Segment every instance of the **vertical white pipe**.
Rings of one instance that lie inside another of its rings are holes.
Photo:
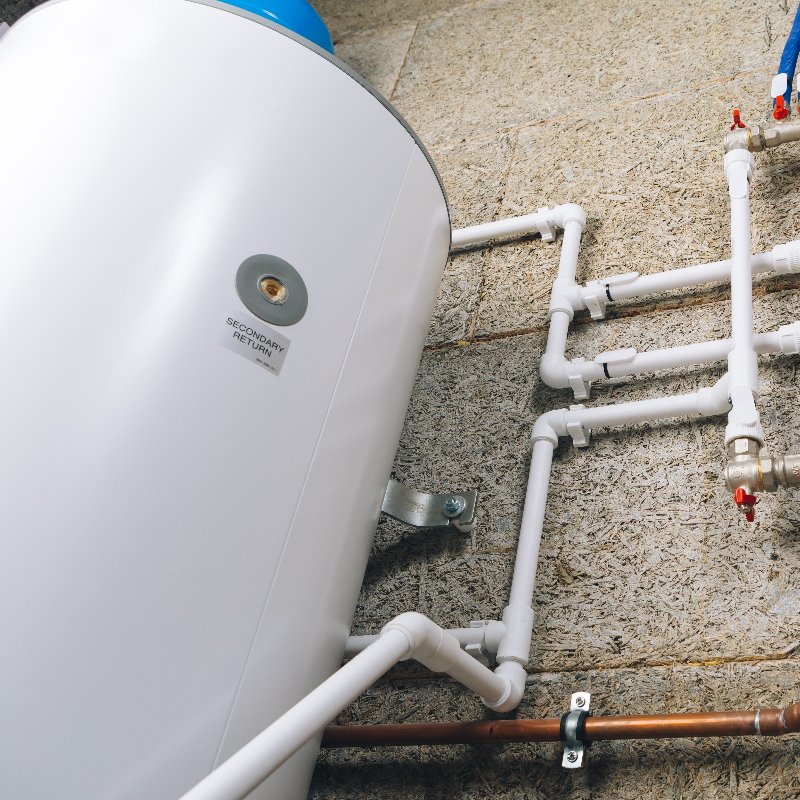
[[[557,280],[564,279],[574,282],[576,277],[581,235],[583,230],[583,224],[578,219],[569,219],[565,223]]]
[[[554,447],[553,442],[542,439],[534,442],[525,500],[512,582],[509,606],[531,606],[533,599],[537,569]]]
[[[560,359],[564,358],[569,327],[571,319],[569,314],[561,310],[557,310],[552,312],[549,325],[545,355],[551,357],[555,356]]]
[[[728,356],[729,388],[732,406],[726,431],[726,444],[739,437],[747,437],[763,442],[763,437],[758,410],[755,404],[758,388],[758,366],[754,343],[752,291],[752,262],[750,224],[749,184],[754,164],[752,153],[744,149],[734,149],[725,155],[725,171],[728,182],[731,208],[731,282],[732,336],[733,347]]]
[[[727,172],[731,205],[731,291],[733,348],[752,352],[753,346],[752,260],[751,248],[749,189],[751,166],[743,159],[729,162]],[[741,151],[747,154],[752,162],[752,156],[746,151]]]
[[[553,284],[549,310],[550,321],[545,356],[551,359],[563,359],[565,351],[569,325],[574,313],[572,303],[568,293],[575,289],[575,281],[583,222],[577,219],[571,218],[565,221],[564,231],[557,276]]]
[[[248,794],[315,735],[343,709],[371,686],[389,669],[409,653],[409,640],[400,630],[386,632],[380,639],[344,666],[183,796],[182,800],[243,800]]]
[[[552,438],[536,439],[534,443],[512,581],[509,602],[503,613],[503,622],[506,629],[497,649],[498,673],[505,675],[520,688],[520,697],[525,678],[524,665],[528,663],[534,621],[533,600],[553,452],[558,438],[553,434]]]

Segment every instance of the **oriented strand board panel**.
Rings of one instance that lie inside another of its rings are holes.
[[[722,137],[735,105],[747,121],[764,122],[769,112],[769,83],[796,8],[777,0],[632,4],[619,0],[572,4],[503,0],[354,3],[318,0],[316,5],[337,32],[339,52],[383,80],[406,47],[390,98],[420,132],[442,173],[458,227],[565,202],[581,203],[589,217],[577,273],[581,281],[632,271],[645,273],[725,258],[729,251],[727,191],[722,166]],[[722,479],[724,418],[596,432],[586,451],[563,441],[555,455],[535,602],[536,618],[528,687],[519,716],[558,716],[575,690],[592,690],[596,713],[636,713],[778,706],[800,698],[800,496],[787,493],[763,497],[755,527],[737,517]],[[497,617],[507,601],[528,466],[531,426],[539,413],[575,402],[569,394],[545,388],[536,374],[546,335],[548,297],[561,246],[530,237],[503,246],[455,253],[448,264],[395,465],[396,477],[422,489],[479,488],[480,522],[471,535],[418,533],[386,520],[378,531],[354,624],[355,633],[375,632],[395,613],[417,608],[448,627]],[[800,738],[595,744],[583,771],[565,772],[555,745],[348,750],[322,753],[312,789],[313,800],[482,797],[536,800],[791,798],[800,797]],[[713,286],[611,305],[601,324],[577,314],[568,343],[568,357],[589,357],[621,346],[643,350],[729,336],[728,288]],[[341,715],[342,724],[491,718],[477,700],[449,681],[408,663],[400,666]],[[800,151],[800,145],[758,156],[752,206],[755,252],[800,236]],[[774,451],[800,451],[799,357],[762,358],[764,425]],[[710,385],[725,371],[723,363],[597,385],[589,404],[633,400]],[[755,324],[760,332],[800,319],[800,279],[756,277]]]

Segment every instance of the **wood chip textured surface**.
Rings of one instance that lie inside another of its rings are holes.
[[[579,264],[580,281],[631,271],[647,273],[729,257],[728,205],[720,142],[735,106],[746,121],[765,122],[769,111],[769,85],[796,8],[784,0],[667,0],[663,2],[519,0],[314,0],[335,36],[337,52],[391,100],[428,145],[445,181],[456,227],[566,202],[580,202],[589,216]],[[772,706],[800,700],[800,497],[786,493],[763,497],[755,527],[736,517],[722,479],[724,418],[598,431],[585,451],[562,442],[555,455],[535,601],[536,619],[528,687],[518,716],[560,716],[575,690],[591,690],[596,713],[618,714]],[[355,633],[372,633],[396,613],[418,609],[447,627],[498,617],[507,599],[526,480],[532,422],[543,412],[575,401],[542,385],[536,373],[546,334],[548,296],[561,246],[530,237],[498,248],[469,250],[452,258],[447,266],[394,468],[395,477],[427,491],[474,486],[480,493],[479,523],[472,535],[416,533],[388,519],[378,529],[354,624]],[[780,739],[596,743],[583,770],[562,771],[557,745],[349,750],[321,754],[312,787],[312,800],[466,799],[587,800],[789,799],[800,797],[800,737]],[[629,346],[642,350],[727,336],[730,319],[726,287],[707,288],[617,304],[601,324],[576,316],[567,355],[591,358],[600,351]],[[450,721],[492,717],[474,697],[451,682],[412,665],[401,665],[340,716],[343,723]],[[752,206],[755,253],[800,236],[800,145],[758,156]],[[775,451],[800,450],[799,358],[764,356],[762,401],[767,435]],[[723,372],[721,364],[598,385],[588,405],[635,399],[711,385]],[[765,332],[800,318],[800,280],[756,279],[756,329]],[[0,0],[0,18],[12,22],[36,2]]]

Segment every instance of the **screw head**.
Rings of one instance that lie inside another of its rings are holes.
[[[580,709],[581,708],[586,705],[585,704],[585,698],[583,697],[577,697],[575,701],[576,707],[577,705]]]
[[[578,755],[575,751],[572,751],[568,752],[566,757],[569,762],[573,763],[578,760]]]
[[[464,497],[459,495],[453,495],[446,498],[443,504],[442,510],[444,515],[449,518],[454,518],[459,516],[464,510],[466,506],[466,502]]]

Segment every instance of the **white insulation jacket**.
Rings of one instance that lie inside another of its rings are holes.
[[[338,61],[257,18],[212,0],[56,0],[26,15],[0,39],[0,158],[0,537],[0,632],[1,795],[11,800],[169,800],[177,798],[339,666],[450,239],[447,201],[425,151],[396,113]],[[264,320],[243,301],[240,266],[256,255],[287,265],[293,279],[251,273],[251,290],[267,312],[281,313],[308,296],[300,319],[285,325]],[[281,768],[253,797],[298,800],[307,793],[316,747],[312,744]]]

